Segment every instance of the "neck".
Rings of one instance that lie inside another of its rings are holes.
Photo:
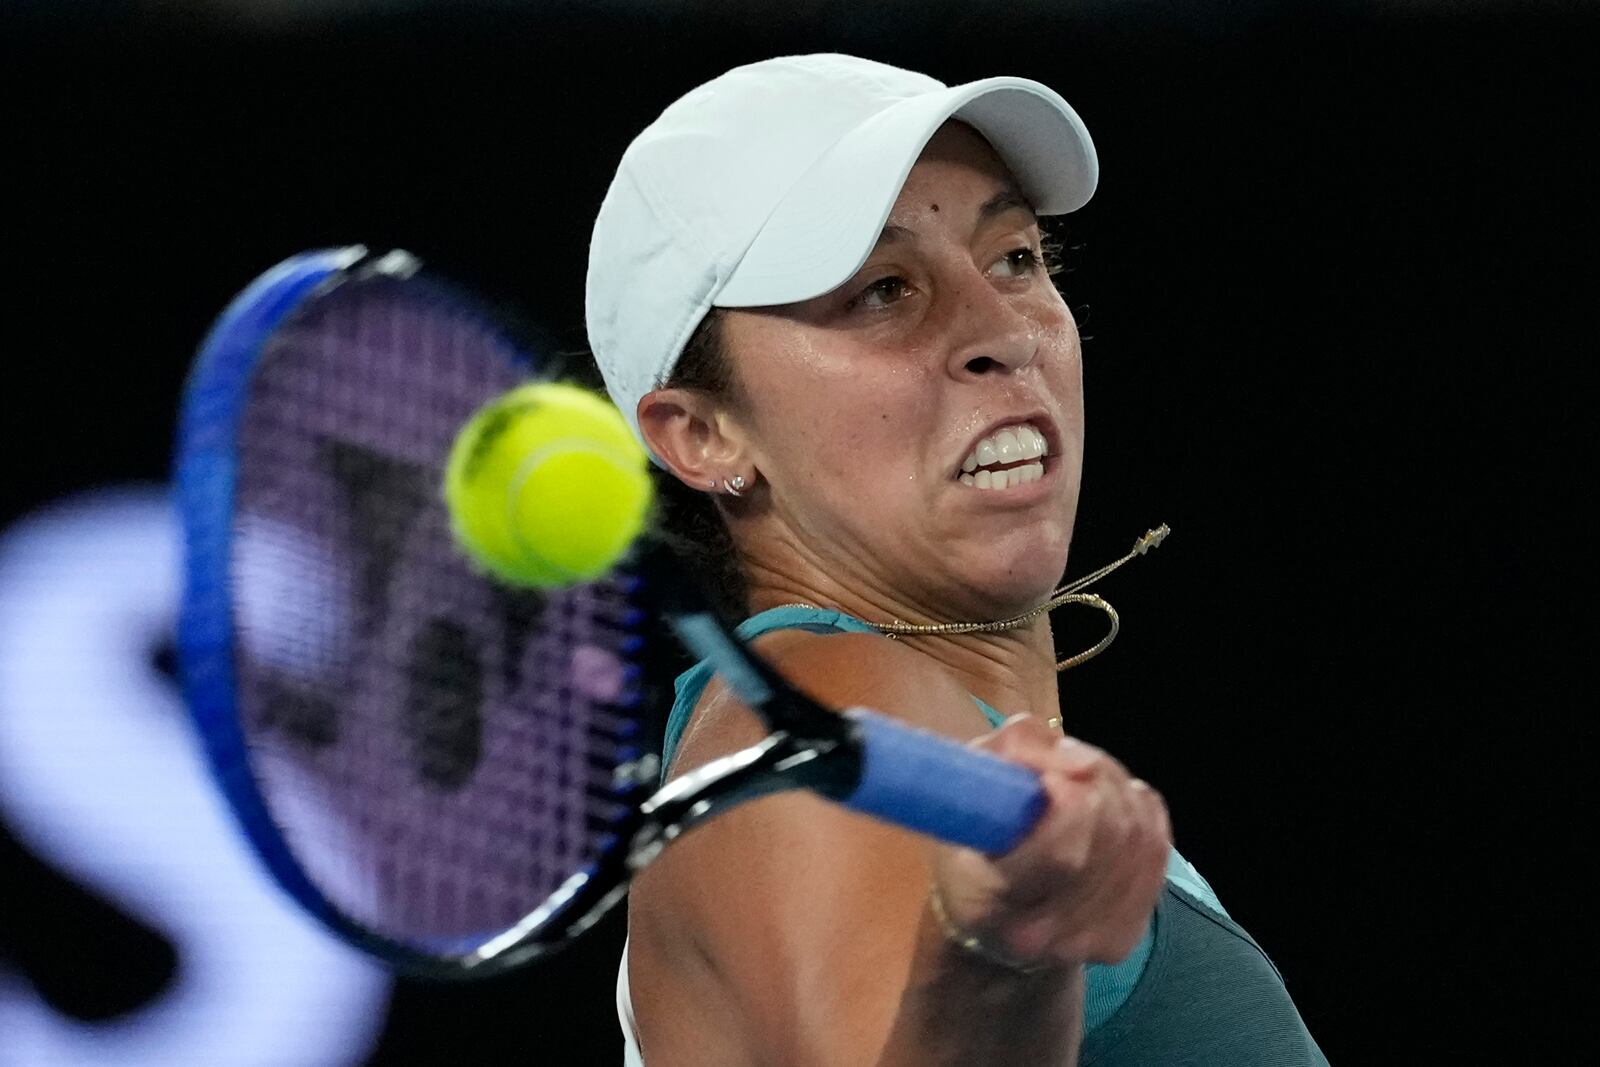
[[[1048,614],[1042,614],[1019,627],[1006,631],[932,635],[899,635],[895,639],[938,664],[974,695],[1006,715],[1025,712],[1047,719],[1060,716],[1054,649]],[[789,604],[804,604],[842,612],[871,623],[902,621],[987,621],[936,618],[924,609],[902,602],[864,583],[842,582],[831,577],[832,571],[816,567],[785,566],[782,570],[746,557],[750,606],[757,612]]]

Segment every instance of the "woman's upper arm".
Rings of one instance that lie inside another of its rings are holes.
[[[929,847],[925,840],[802,792],[789,792],[752,802],[714,819],[673,845],[637,882],[629,918],[636,934],[635,1008],[651,1067],[713,1062],[708,1042],[725,1049],[729,1062],[838,1065],[873,1062],[895,1018],[910,968],[927,892]],[[806,636],[807,640],[769,640],[762,649],[790,679],[829,705],[864,704],[956,736],[974,736],[986,727],[970,697],[911,653],[872,635]],[[719,690],[707,692],[674,765],[675,774],[755,742],[767,732],[758,717]]]

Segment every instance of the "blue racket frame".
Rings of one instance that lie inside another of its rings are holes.
[[[234,654],[237,637],[228,589],[238,471],[237,438],[253,375],[267,338],[311,295],[367,255],[360,246],[312,251],[293,256],[258,278],[229,304],[202,342],[179,413],[175,473],[185,541],[185,578],[177,629],[177,646],[184,697],[200,735],[213,774],[240,820],[248,840],[278,882],[307,910],[344,936],[365,935],[350,926],[296,864],[275,825],[249,765],[248,750],[235,699],[237,681]]]
[[[314,296],[350,277],[354,268],[405,277],[419,269],[418,261],[398,250],[373,260],[363,245],[301,252],[264,273],[230,302],[201,343],[180,407],[174,476],[185,541],[184,587],[179,607],[177,645],[182,691],[213,775],[237,817],[247,840],[276,881],[301,907],[343,939],[406,970],[438,977],[496,973],[566,943],[541,941],[532,934],[558,922],[565,910],[577,909],[580,919],[593,908],[601,886],[589,887],[601,865],[623,865],[620,854],[570,878],[562,890],[511,930],[423,950],[382,936],[351,920],[316,887],[296,860],[277,825],[251,768],[248,746],[237,704],[236,629],[229,584],[239,467],[238,436],[255,371],[268,339]]]

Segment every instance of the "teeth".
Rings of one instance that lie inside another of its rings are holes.
[[[1010,429],[1003,429],[994,435],[996,452],[1001,463],[1010,463],[1015,462],[1023,458],[1023,447],[1016,433]],[[1022,430],[1024,436],[1030,436],[1025,426]]]
[[[963,473],[972,473],[980,467],[994,466],[1039,458],[1047,454],[1048,450],[1042,433],[1030,424],[1023,423],[1006,427],[980,441],[963,461],[962,468]]]
[[[1034,462],[1007,469],[991,471],[983,468],[973,473],[962,473],[958,479],[964,484],[982,490],[1001,490],[1036,481],[1042,477],[1044,470],[1042,463]]]

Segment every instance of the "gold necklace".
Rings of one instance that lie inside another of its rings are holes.
[[[1079,665],[1104,651],[1116,637],[1120,628],[1120,619],[1114,608],[1098,595],[1081,592],[1084,588],[1106,576],[1135,557],[1143,555],[1161,544],[1171,529],[1164,523],[1140,536],[1127,555],[1087,575],[1067,583],[1056,589],[1045,602],[1020,614],[1005,619],[986,622],[909,623],[898,620],[891,622],[865,622],[868,626],[892,639],[902,636],[926,636],[1003,631],[1020,627],[1040,615],[1068,603],[1082,603],[1107,614],[1111,626],[1106,635],[1091,648],[1056,662],[1058,673]],[[796,602],[780,606],[822,610],[811,604]]]

